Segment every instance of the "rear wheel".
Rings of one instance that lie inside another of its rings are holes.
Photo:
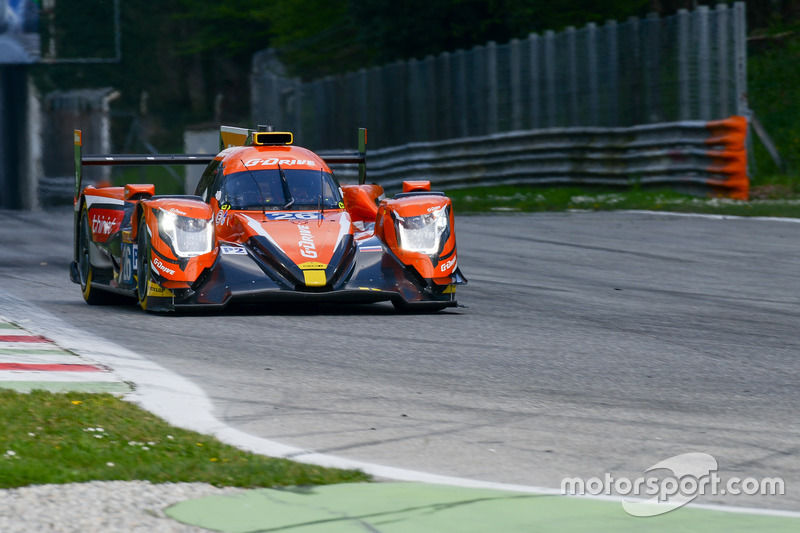
[[[78,269],[83,298],[89,305],[100,305],[110,303],[114,301],[113,295],[96,287],[93,282],[94,270],[90,258],[90,248],[92,240],[90,225],[88,221],[88,208],[84,206],[81,213],[79,232],[78,255]]]

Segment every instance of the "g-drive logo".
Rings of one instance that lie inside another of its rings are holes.
[[[563,478],[561,484],[561,493],[567,495],[623,495],[622,507],[628,514],[639,517],[649,517],[663,514],[683,506],[695,499],[700,495],[785,495],[785,481],[780,478],[764,478],[760,480],[750,477],[746,478],[732,477],[724,482],[717,473],[718,463],[714,457],[705,453],[693,452],[675,456],[659,462],[648,468],[644,473],[650,475],[632,479],[623,477],[617,478],[606,472],[603,478],[594,477],[587,480],[579,478]],[[660,470],[669,470],[673,475],[659,476],[655,472]],[[624,499],[625,496],[639,498],[635,500]],[[650,498],[645,500],[639,499],[644,496]]]

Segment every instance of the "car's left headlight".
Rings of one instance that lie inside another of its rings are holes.
[[[214,241],[214,226],[211,220],[201,219],[181,216],[161,209],[159,213],[159,231],[178,257],[188,258],[208,253],[212,250]]]
[[[421,253],[431,256],[439,255],[450,233],[449,222],[449,211],[447,206],[443,206],[433,211],[423,215],[408,217],[403,217],[394,212],[395,226],[398,243],[404,250]]]

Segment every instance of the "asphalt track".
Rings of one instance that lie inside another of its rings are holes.
[[[259,309],[239,308],[222,314],[169,317],[145,315],[131,306],[87,307],[67,278],[71,236],[69,210],[56,214],[0,212],[0,289],[43,309],[71,325],[128,348],[193,381],[211,398],[218,418],[244,432],[303,449],[368,462],[478,480],[558,488],[563,477],[639,476],[658,461],[686,452],[705,452],[717,458],[720,477],[780,477],[786,482],[786,496],[701,496],[700,503],[800,511],[798,444],[798,292],[799,224],[791,221],[720,219],[635,213],[575,213],[457,218],[460,266],[472,283],[458,294],[464,308],[432,315],[395,315],[389,306]]]

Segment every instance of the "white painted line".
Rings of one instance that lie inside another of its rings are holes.
[[[68,352],[54,352],[51,354],[36,353],[32,354],[25,353],[13,354],[0,354],[0,364],[5,363],[40,364],[79,364],[84,362],[79,357]]]
[[[50,343],[40,342],[6,342],[0,341],[0,350],[5,350],[12,349],[17,350],[26,349],[38,352],[48,351],[63,352],[63,350],[54,344]]]
[[[34,335],[25,330],[17,328],[11,329],[2,328],[0,331],[0,337],[5,337],[32,336]]]
[[[285,445],[248,434],[224,424],[212,415],[213,405],[203,390],[187,379],[127,349],[87,332],[78,330],[43,310],[0,290],[0,308],[14,317],[14,322],[29,330],[52,339],[61,346],[77,353],[86,359],[110,367],[125,380],[136,384],[136,390],[124,396],[128,400],[134,402],[176,426],[212,435],[224,442],[245,450],[274,457],[284,457],[300,462],[338,468],[358,469],[379,478],[476,488],[482,488],[539,494],[560,495],[560,490],[551,488],[501,483],[439,475],[363,462],[322,454]],[[740,513],[800,518],[800,512],[717,505],[689,504],[693,507]],[[619,496],[576,496],[577,497],[620,502]]]
[[[685,213],[665,211],[637,210],[619,210],[614,212],[618,213],[639,214],[659,215],[668,216],[696,218],[704,218],[714,220],[744,220],[767,221],[777,222],[800,223],[800,218],[778,217],[754,216],[744,216],[728,215],[712,214],[690,213]]]
[[[100,382],[107,383],[121,381],[111,372],[86,372],[64,371],[26,371],[4,370],[0,372],[0,382],[30,381],[43,382]]]

